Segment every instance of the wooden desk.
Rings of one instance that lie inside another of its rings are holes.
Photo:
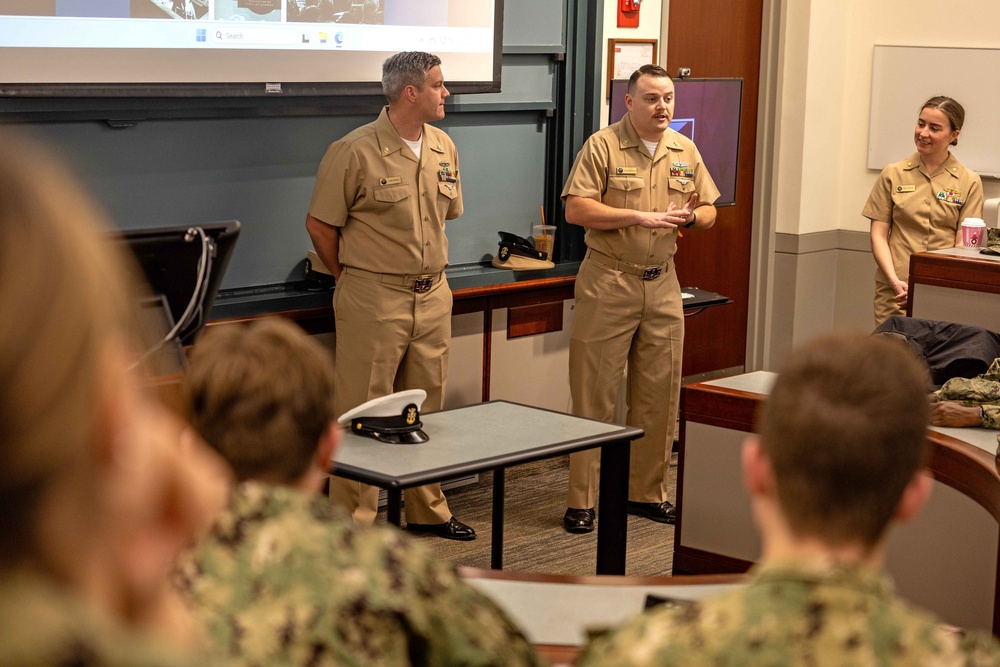
[[[913,522],[892,529],[887,546],[887,565],[903,597],[931,610],[950,624],[1000,633],[1000,479],[995,458],[997,432],[984,429],[948,429],[935,427],[927,432],[933,449],[928,468],[934,479],[934,489],[927,506]],[[755,412],[766,398],[775,377],[773,373],[757,372],[714,381],[689,385],[682,390],[676,524],[674,550],[674,573],[744,572],[758,556],[760,545],[741,477],[740,448],[745,435],[752,431]]]
[[[923,319],[943,321],[977,326],[994,331],[1000,331],[1000,257],[993,257],[980,254],[978,250],[958,247],[911,255],[909,273],[909,298],[907,306],[907,315]]]
[[[333,459],[333,475],[385,488],[388,492],[388,521],[399,526],[401,493],[403,489],[490,470],[494,471],[492,554],[492,567],[502,568],[503,539],[504,468],[601,446],[600,495],[596,570],[598,574],[625,574],[627,528],[626,505],[628,489],[630,443],[644,433],[638,428],[601,422],[503,401],[494,401],[420,416],[429,441],[418,445],[392,445],[347,432]]]
[[[727,592],[741,585],[743,577],[739,575],[716,575],[679,577],[569,576],[503,572],[462,567],[459,571],[461,577],[499,605],[522,630],[541,656],[554,664],[573,664],[586,644],[588,629],[610,628],[618,626],[641,612],[647,595],[688,600],[697,600]]]

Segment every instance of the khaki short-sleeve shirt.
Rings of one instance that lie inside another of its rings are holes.
[[[622,120],[597,132],[589,138],[579,153],[562,192],[563,200],[572,195],[592,199],[612,207],[651,212],[666,211],[671,201],[678,207],[685,206],[692,193],[698,192],[698,205],[713,204],[720,194],[695,145],[691,140],[671,129],[667,130],[658,145],[654,156],[650,156],[626,114]],[[676,251],[677,229],[648,229],[638,225],[614,230],[586,229],[585,240],[588,247],[618,260],[642,266],[663,264],[670,260]]]
[[[399,136],[384,109],[377,120],[355,130],[329,147],[320,165],[309,210],[313,217],[340,229],[340,260],[344,265],[373,272],[416,275],[442,272],[447,265],[448,240],[445,234],[445,221],[462,215],[463,207],[457,150],[446,133],[425,123],[421,155],[419,160]]]
[[[981,217],[983,205],[983,189],[979,175],[967,169],[951,154],[932,176],[927,174],[917,152],[908,158],[886,166],[875,183],[862,212],[865,218],[890,223],[888,243],[897,277],[903,281],[907,280],[910,254],[914,253],[953,247],[961,220],[967,217]],[[888,283],[888,278],[877,268],[875,277],[878,282]]]

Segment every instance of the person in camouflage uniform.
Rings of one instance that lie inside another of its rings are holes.
[[[211,331],[195,345],[185,383],[185,401],[191,423],[232,465],[239,481],[226,510],[203,540],[177,566],[176,581],[217,646],[239,665],[535,665],[539,661],[523,636],[494,604],[459,579],[454,569],[392,527],[357,527],[346,512],[318,495],[341,431],[332,416],[333,371],[328,353],[293,324],[274,319],[248,326],[226,326]]]
[[[923,390],[927,373],[906,349],[879,337],[844,335],[824,337],[791,354],[763,409],[759,436],[749,436],[743,446],[744,477],[764,550],[745,587],[689,607],[653,609],[615,632],[593,640],[578,665],[1000,665],[1000,647],[992,637],[973,633],[963,636],[943,628],[929,613],[915,609],[895,596],[891,580],[882,568],[888,525],[913,518],[927,499],[932,481],[920,471],[929,453],[925,435],[929,409]]]
[[[1000,358],[993,361],[987,372],[975,378],[954,378],[948,381],[932,395],[931,423],[936,426],[955,427],[980,427],[1000,430]]]

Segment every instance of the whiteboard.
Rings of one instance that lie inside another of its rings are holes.
[[[932,96],[945,95],[954,98],[965,107],[966,120],[956,147],[950,150],[968,168],[986,177],[1000,178],[1000,49],[892,46],[876,45],[874,49],[870,122],[867,165],[869,169],[882,169],[886,164],[904,159],[914,152],[913,131],[922,104]]]

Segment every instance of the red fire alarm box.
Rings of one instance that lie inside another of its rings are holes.
[[[618,18],[617,23],[618,27],[639,27],[639,13],[641,0],[618,0]]]

